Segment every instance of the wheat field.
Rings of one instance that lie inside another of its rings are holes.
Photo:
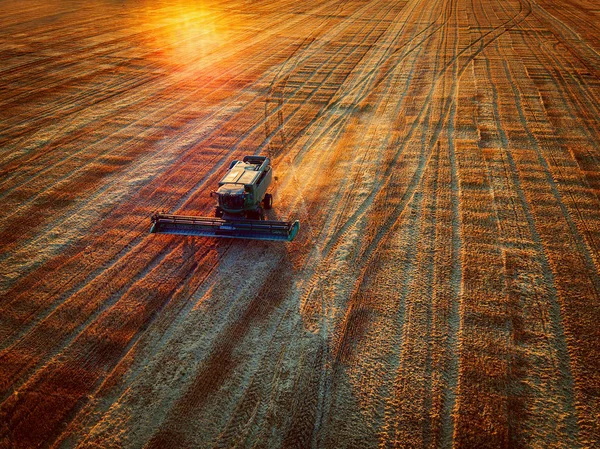
[[[0,448],[600,448],[600,8],[592,0],[321,0],[293,1],[199,0],[81,1],[6,0],[0,4],[0,373]],[[274,170],[272,219],[299,219],[302,227],[295,242],[280,243],[149,234],[150,215],[157,211],[204,216],[214,214],[210,194],[233,160],[249,154],[270,156]]]

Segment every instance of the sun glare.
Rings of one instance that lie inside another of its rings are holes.
[[[218,50],[227,38],[226,29],[226,23],[230,22],[223,10],[212,7],[208,7],[202,2],[181,2],[159,8],[147,7],[145,25],[153,29],[153,45],[167,62],[187,68],[199,68],[220,56]]]

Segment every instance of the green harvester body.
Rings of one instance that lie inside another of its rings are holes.
[[[152,227],[149,232],[154,233],[263,240],[284,241],[292,241],[297,234],[300,226],[299,221],[281,221],[265,220],[265,211],[272,208],[273,196],[267,192],[273,176],[269,158],[262,156],[245,156],[242,161],[235,160],[231,163],[228,171],[219,183],[218,190],[211,192],[211,196],[216,197],[215,217],[198,217],[157,213],[151,216]]]

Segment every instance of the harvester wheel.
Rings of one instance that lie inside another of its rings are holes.
[[[273,199],[271,194],[265,194],[265,196],[263,200],[264,208],[267,209],[267,210],[272,208]]]
[[[222,218],[224,213],[223,209],[219,208],[221,207],[216,207],[215,212],[215,217],[220,218]]]

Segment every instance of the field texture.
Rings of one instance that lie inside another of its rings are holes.
[[[73,1],[5,0],[0,11],[0,448],[52,447],[197,448],[430,448],[598,448],[600,442],[600,8],[594,0],[491,0]],[[149,217],[154,211],[212,216],[213,200],[208,196],[232,160],[247,154],[270,155],[276,175],[271,219],[300,219],[302,230],[292,244],[149,235]]]

